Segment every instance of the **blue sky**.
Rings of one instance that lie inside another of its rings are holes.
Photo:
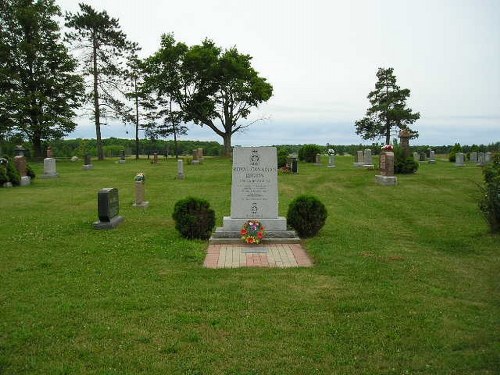
[[[267,119],[251,126],[245,133],[233,135],[233,144],[250,145],[325,143],[335,144],[368,143],[355,134],[354,122],[363,117],[369,105],[367,95],[374,88],[377,68],[393,67],[400,86],[412,90],[408,105],[422,115],[415,125],[421,136],[414,144],[484,144],[500,141],[500,21],[500,0],[362,0],[342,1],[310,0],[306,1],[262,0],[245,1],[235,0],[185,0],[181,2],[104,0],[87,0],[88,4],[119,19],[123,30],[131,40],[140,43],[143,58],[158,50],[161,33],[173,32],[177,40],[194,45],[207,37],[222,47],[236,46],[239,51],[253,56],[253,67],[274,86],[274,96],[251,114],[250,122],[261,117]],[[103,127],[103,137],[126,137],[133,135],[133,127],[115,124]],[[210,129],[193,126],[185,139],[211,140],[222,141]],[[80,117],[78,129],[68,137],[95,137],[95,130],[88,119]],[[78,0],[56,0],[64,11],[78,11]]]

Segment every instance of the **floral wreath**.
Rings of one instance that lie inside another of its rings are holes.
[[[138,182],[143,182],[144,184],[145,180],[145,174],[142,172],[139,173],[138,172],[134,178],[134,180]]]
[[[259,244],[264,237],[265,232],[264,227],[258,220],[250,220],[243,224],[240,232],[241,238],[245,243],[250,244]]]
[[[384,145],[381,149],[383,150],[381,151],[392,152],[394,149],[392,145]]]

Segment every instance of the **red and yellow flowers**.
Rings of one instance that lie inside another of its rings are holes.
[[[243,226],[240,232],[241,238],[245,243],[250,244],[259,244],[264,237],[265,234],[264,227],[258,220],[248,220]]]

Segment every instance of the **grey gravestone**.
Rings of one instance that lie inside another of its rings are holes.
[[[478,156],[477,165],[480,166],[484,166],[485,164],[485,156],[484,152],[478,152]]]
[[[490,152],[486,152],[485,155],[485,164],[487,164],[491,162],[491,157],[492,153]]]
[[[315,159],[315,165],[319,165],[318,166],[322,165],[321,160],[321,154],[317,153],[319,154],[316,154]]]
[[[460,152],[455,154],[455,166],[464,166],[464,154]]]
[[[145,208],[149,206],[149,202],[145,200],[145,185],[144,181],[135,181],[135,201],[133,205],[135,207],[141,208]]]
[[[198,149],[194,149],[196,150],[193,150],[192,155],[192,160],[191,164],[193,164],[195,165],[200,163]]]
[[[178,161],[178,171],[177,178],[180,179],[184,179],[185,177],[184,172],[183,161],[184,160],[180,159]]]
[[[287,161],[287,165],[291,172],[295,174],[299,173],[298,172],[298,157],[296,154],[292,154],[288,156]]]
[[[428,163],[430,164],[434,164],[436,162],[435,157],[435,151],[431,150],[429,152],[429,159]]]
[[[56,171],[56,159],[55,159],[51,157],[48,157],[44,159],[44,172],[41,178],[54,178],[59,176],[57,172]]]
[[[372,168],[374,167],[372,159],[371,149],[365,149],[364,152],[364,162],[363,166],[368,168]]]
[[[119,211],[119,203],[118,190],[115,188],[104,188],[98,191],[98,213],[99,221],[93,223],[94,229],[112,229],[116,227],[123,221],[123,217],[118,215]]]
[[[354,166],[359,167],[363,166],[364,164],[364,154],[362,150],[358,150],[360,151],[357,151],[355,158]]]
[[[335,154],[329,154],[329,162],[328,167],[331,168],[332,168],[336,167],[335,162]]]
[[[471,152],[470,155],[470,161],[476,163],[478,162],[478,153],[476,152]]]
[[[264,225],[266,232],[266,240],[272,239],[276,241],[287,242],[295,242],[299,241],[294,231],[288,231],[285,217],[278,216],[278,201],[277,152],[275,147],[235,147],[233,153],[231,204],[231,216],[223,217],[223,227],[217,229],[210,242],[220,242],[240,241],[240,231],[244,223],[251,219],[257,219]]]
[[[204,160],[203,149],[204,148],[198,148],[197,151],[197,155],[199,163],[202,164]]]
[[[120,158],[119,163],[122,164],[126,162],[125,153],[125,151],[123,150],[121,150]]]
[[[381,185],[388,186],[393,186],[397,184],[397,177],[394,176],[394,152],[385,152],[385,151],[380,154],[380,170],[381,174],[375,176],[377,183]]]
[[[413,152],[413,157],[414,161],[418,162],[420,161],[420,157],[418,152]]]
[[[84,164],[83,169],[86,170],[92,169],[93,167],[91,160],[91,155],[89,154],[85,154],[84,160]]]

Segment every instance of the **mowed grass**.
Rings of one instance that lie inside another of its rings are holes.
[[[183,240],[176,231],[171,216],[175,202],[188,195],[207,199],[216,212],[218,226],[230,212],[231,166],[229,159],[208,158],[203,165],[185,165],[186,180],[176,180],[177,164],[172,159],[153,166],[145,159],[118,164],[115,160],[95,161],[93,170],[83,171],[81,162],[58,161],[59,179],[38,179],[31,186],[0,190],[0,374],[443,374],[497,374],[500,370],[500,238],[491,235],[477,207],[482,170],[472,164],[460,169],[441,159],[434,165],[422,164],[417,174],[398,177],[398,187],[381,187],[374,182],[375,171],[354,168],[352,157],[337,157],[337,168],[322,167],[300,164],[298,175],[279,175],[280,214],[285,216],[289,202],[299,194],[308,193],[319,197],[330,213],[325,226],[317,236],[302,243],[316,264],[311,268],[289,269],[248,268],[215,270],[202,268],[208,242]],[[96,231],[91,226],[97,219],[97,191],[105,187],[118,187],[123,222],[116,230]],[[151,206],[145,210],[134,208],[134,174],[146,172],[146,197]],[[40,176],[44,165],[31,163]]]

